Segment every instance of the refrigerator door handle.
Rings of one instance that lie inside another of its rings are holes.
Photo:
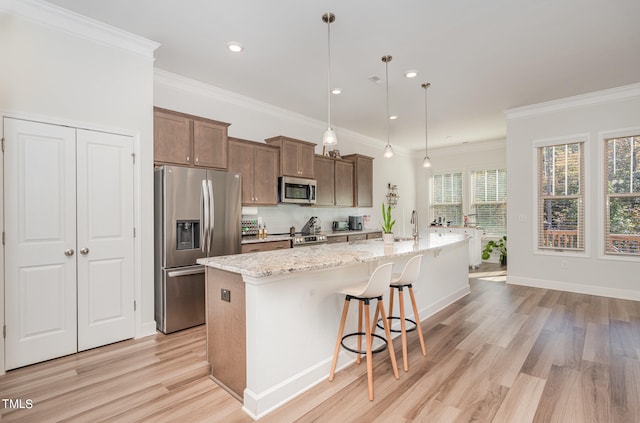
[[[207,182],[210,206],[209,207],[209,221],[208,225],[209,233],[208,242],[209,240],[208,250],[210,253],[213,249],[213,234],[215,223],[215,206],[213,188],[212,181],[208,179]]]
[[[178,277],[192,275],[205,273],[205,267],[206,266],[202,265],[200,266],[196,266],[190,267],[186,269],[170,271],[167,274],[168,277]]]
[[[201,197],[201,231],[200,229],[201,237],[201,249],[204,253],[208,255],[209,219],[209,201],[208,196],[209,192],[207,188],[207,180],[202,180]]]

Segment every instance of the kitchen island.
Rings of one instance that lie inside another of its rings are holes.
[[[368,279],[370,273],[380,264],[392,261],[396,266],[395,271],[400,271],[408,259],[417,254],[424,254],[420,278],[413,286],[420,315],[424,319],[469,293],[468,274],[469,255],[466,236],[454,234],[429,234],[416,242],[412,239],[398,241],[386,247],[381,239],[305,247],[283,250],[199,259],[199,263],[206,265],[207,357],[211,367],[212,378],[243,402],[245,412],[257,419],[314,385],[327,379],[344,298],[336,293],[340,289]],[[353,354],[342,350],[338,362],[338,370],[349,365],[356,359]],[[345,332],[352,332],[357,325],[356,306],[350,312]],[[429,333],[424,336],[429,350]]]

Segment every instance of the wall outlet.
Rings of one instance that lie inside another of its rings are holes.
[[[221,300],[223,301],[230,302],[230,290],[226,289],[221,289]]]

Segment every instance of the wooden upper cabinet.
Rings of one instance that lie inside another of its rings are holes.
[[[158,163],[165,163],[226,169],[228,164],[227,132],[229,124],[160,108],[154,108],[154,161]]]
[[[192,164],[192,148],[191,144],[192,124],[191,120],[181,115],[176,114],[155,109],[154,114],[154,161],[158,162],[188,165]]]
[[[335,162],[335,205],[343,207],[352,207],[354,204],[354,163],[338,159]]]
[[[325,157],[317,154],[315,157],[314,169],[316,176],[317,183],[316,198],[316,206],[331,206],[335,205],[335,160],[331,158]]]
[[[314,152],[316,144],[282,136],[270,138],[265,140],[266,143],[280,148],[280,176],[290,176],[308,178],[314,178],[315,174],[314,169]]]
[[[242,177],[242,205],[277,205],[277,182],[279,167],[279,157],[280,153],[278,148],[255,142],[233,138],[229,138],[229,171],[240,173]]]
[[[353,199],[355,207],[373,207],[373,159],[374,158],[358,154],[344,155],[343,159],[350,161],[354,163],[354,194]]]
[[[227,129],[228,125],[206,121],[193,120],[193,132],[194,164],[198,166],[220,168],[224,169],[227,168],[228,156]]]
[[[354,178],[354,163],[344,160],[331,158],[316,154],[315,158],[314,169],[317,182],[316,206],[330,206],[353,207]]]

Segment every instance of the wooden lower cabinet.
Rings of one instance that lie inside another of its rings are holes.
[[[380,231],[376,232],[373,232],[367,233],[366,239],[375,239],[382,238],[382,232]]]
[[[286,249],[291,248],[291,240],[284,240],[280,241],[269,241],[241,244],[241,253],[260,252],[265,251],[269,251],[281,249]]]
[[[206,275],[206,350],[207,360],[211,367],[211,377],[233,395],[242,402],[244,389],[246,388],[246,313],[245,286],[242,275],[212,268],[207,268]]]
[[[348,236],[346,235],[340,235],[338,236],[328,236],[327,239],[327,243],[330,244],[346,242],[348,241]]]

